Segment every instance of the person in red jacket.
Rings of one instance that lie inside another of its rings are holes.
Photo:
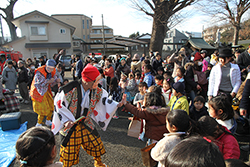
[[[111,80],[114,76],[114,67],[112,65],[112,60],[108,58],[106,58],[105,61],[105,66],[103,70],[103,74],[107,77],[107,85],[109,85]]]
[[[219,147],[219,149],[223,155],[223,158],[226,159],[239,159],[240,155],[240,151],[239,146],[237,141],[230,131],[225,127],[217,123],[217,122],[214,118],[207,116],[202,116],[198,121],[198,125],[200,130],[200,134],[205,137],[203,138],[210,142],[212,141],[213,142]]]

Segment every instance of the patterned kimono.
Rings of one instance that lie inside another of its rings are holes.
[[[79,163],[79,151],[81,146],[89,155],[93,156],[96,161],[101,160],[100,156],[105,153],[105,149],[100,137],[92,121],[92,118],[104,130],[106,130],[107,125],[115,112],[117,104],[116,102],[102,96],[104,95],[108,95],[106,91],[100,88],[84,91],[81,85],[81,80],[71,82],[63,87],[62,88],[55,98],[55,110],[53,119],[52,130],[55,135],[59,129],[63,139],[62,144],[60,150],[60,161],[63,162],[64,166],[71,166]],[[99,104],[108,106],[109,105],[116,106],[109,111],[104,114],[104,119],[98,118],[99,114],[103,118],[102,113],[100,112],[105,112],[105,107],[101,106],[102,110],[98,109]],[[62,129],[65,122],[70,121],[75,123],[73,127],[69,129]],[[109,120],[108,123],[104,121]]]

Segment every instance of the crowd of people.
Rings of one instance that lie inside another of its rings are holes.
[[[55,157],[55,139],[48,129],[41,127],[45,116],[46,120],[45,124],[49,126],[52,124],[51,119],[54,104],[59,106],[61,113],[62,104],[72,112],[76,120],[84,116],[83,120],[77,123],[62,114],[60,120],[64,129],[61,134],[67,139],[66,144],[61,146],[60,153],[60,160],[64,166],[71,166],[79,163],[79,149],[81,144],[87,153],[94,157],[96,167],[101,166],[108,166],[101,162],[101,156],[106,152],[99,135],[91,121],[91,114],[98,115],[95,106],[102,102],[101,98],[107,91],[107,98],[119,102],[112,118],[119,120],[119,113],[124,111],[142,121],[141,131],[138,139],[146,141],[148,145],[156,143],[151,152],[151,157],[158,162],[158,167],[185,166],[234,166],[231,164],[241,164],[241,166],[248,166],[239,160],[240,150],[238,143],[234,135],[237,131],[237,119],[241,116],[249,118],[249,90],[250,78],[247,74],[250,69],[250,44],[248,49],[241,54],[237,51],[233,52],[230,46],[221,47],[211,55],[205,50],[189,53],[184,47],[163,59],[159,52],[150,52],[148,56],[138,54],[121,57],[118,53],[115,59],[104,56],[100,62],[93,53],[91,57],[87,56],[82,60],[81,55],[72,55],[72,68],[71,72],[74,81],[69,83],[64,78],[63,64],[59,63],[59,57],[63,52],[57,54],[50,60],[39,59],[40,63],[27,58],[27,63],[20,60],[18,64],[18,74],[11,60],[3,70],[3,79],[7,88],[11,90],[15,89],[14,83],[18,82],[18,87],[24,103],[29,103],[29,88],[34,112],[38,114],[37,128],[29,129],[25,134],[20,136],[16,146],[19,160],[23,166],[44,166],[52,164]],[[65,93],[62,97],[68,101],[77,101],[69,104],[53,102],[53,95],[51,91],[57,93],[59,89]],[[49,153],[45,161],[38,160],[46,150]],[[29,141],[23,139],[28,137],[33,138],[40,136],[38,141]],[[235,101],[240,101],[236,111],[232,106]],[[23,145],[27,146],[27,151],[23,152]],[[27,143],[37,147],[28,148]],[[37,148],[40,141],[42,147]],[[106,120],[110,116],[106,114]],[[41,134],[46,132],[46,136]],[[90,142],[95,144],[89,145]],[[77,141],[80,137],[81,141]],[[55,165],[63,165],[59,163]]]

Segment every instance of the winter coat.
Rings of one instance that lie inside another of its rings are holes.
[[[5,82],[5,88],[11,90],[12,90],[16,89],[17,77],[17,73],[14,67],[11,68],[11,69],[7,66],[6,66],[3,71],[2,75],[3,79]]]
[[[176,109],[180,109],[186,111],[188,115],[189,113],[189,106],[186,96],[183,95],[183,96],[178,99],[177,98],[176,96],[172,96],[167,106],[169,106],[171,111]]]
[[[161,58],[160,60],[154,59],[152,62],[152,66],[153,70],[157,73],[157,71],[158,67],[162,67],[163,60]]]
[[[250,109],[250,104],[249,106],[250,102],[250,79],[247,79],[246,82],[242,96],[239,107],[240,109],[244,109],[247,110],[247,111],[249,115]]]
[[[145,137],[150,138],[148,139],[153,139],[158,141],[163,138],[163,134],[166,133],[168,133],[168,131],[166,128],[166,116],[169,111],[169,109],[164,107],[157,109],[149,109],[151,108],[141,109],[136,107],[131,104],[127,103],[124,108],[135,116],[142,119],[145,119],[146,122],[145,127]]]
[[[18,70],[18,83],[22,83],[23,82],[27,83],[29,80],[28,73],[27,69],[23,66],[19,69]]]
[[[204,107],[199,110],[201,111],[197,111],[195,107],[193,106],[192,106],[189,111],[189,114],[190,118],[196,121],[200,120],[198,119],[205,115],[209,115],[208,110],[207,112],[207,107],[206,106],[202,106]]]
[[[221,81],[222,72],[221,71],[221,64],[218,63],[218,64],[213,67],[210,73],[209,80],[208,91],[207,95],[210,96],[216,96],[218,94],[219,88]],[[231,84],[233,88],[231,92],[237,93],[239,88],[241,84],[241,76],[239,66],[236,64],[229,63],[231,64],[230,75]]]
[[[166,136],[159,141],[157,143],[152,149],[151,152],[151,156],[154,160],[159,162],[158,165],[158,167],[165,167],[165,160],[171,150],[182,140],[181,135],[184,133],[182,132],[175,132],[171,133],[167,133],[163,135]]]
[[[131,69],[134,74],[136,71],[138,71],[142,72],[141,63],[142,65],[141,61],[132,61],[131,64]]]
[[[247,51],[243,52],[239,55],[236,63],[239,65],[240,69],[241,70],[248,67],[250,64],[250,57],[248,51],[246,50]]]
[[[240,155],[240,151],[238,143],[234,136],[231,135],[224,132],[217,138],[213,141],[219,148],[219,149],[223,155],[223,158],[226,159],[239,159]],[[230,133],[229,130],[228,130],[224,127],[226,130],[227,131]],[[205,139],[209,141],[209,139],[205,138]]]
[[[192,70],[195,70],[194,63],[188,63],[184,66],[186,67],[185,78],[184,76],[185,82],[185,87],[186,93],[188,93],[193,90],[196,92],[197,90],[197,86],[199,84],[194,81],[194,71]]]
[[[127,76],[131,71],[130,67],[126,64],[123,66],[121,64],[117,67],[116,72],[117,79],[118,77],[120,80],[121,75],[121,72],[125,73]]]
[[[113,78],[114,76],[114,69],[111,64],[106,68],[105,69],[103,72],[104,75],[108,77]]]

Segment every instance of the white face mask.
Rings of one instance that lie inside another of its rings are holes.
[[[202,62],[198,62],[198,66],[201,66],[203,63]]]
[[[190,60],[193,61],[194,59],[194,57],[191,57]]]
[[[34,70],[35,68],[35,66],[31,66],[31,69]]]

